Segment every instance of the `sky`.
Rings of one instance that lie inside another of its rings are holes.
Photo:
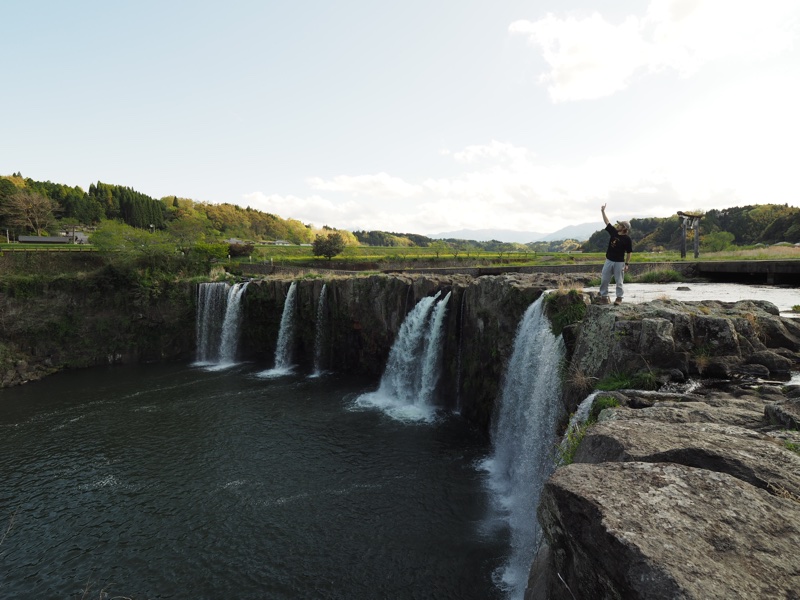
[[[797,182],[800,132],[800,3],[796,0],[527,0],[412,0],[375,2],[366,0],[86,1],[1,0],[0,175],[12,174],[84,188],[97,181],[127,186],[155,198],[174,195],[203,202],[239,204],[318,226],[425,234],[486,228],[549,233],[569,225],[601,221],[600,206],[606,203],[609,219],[671,216],[677,212],[769,203],[800,205]]]

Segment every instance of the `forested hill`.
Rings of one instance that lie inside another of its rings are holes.
[[[172,196],[155,199],[128,187],[99,182],[90,184],[88,192],[79,187],[72,187],[57,183],[37,181],[15,174],[11,176],[0,176],[0,225],[23,235],[36,228],[28,223],[25,212],[36,210],[51,215],[42,214],[42,218],[51,226],[78,225],[93,226],[104,220],[118,220],[135,228],[157,230],[170,229],[173,233],[184,236],[236,238],[250,240],[285,240],[296,244],[312,242],[315,233],[310,226],[293,219],[284,219],[276,215],[227,203],[213,204]],[[32,231],[41,234],[47,231]]]
[[[713,209],[704,213],[700,222],[700,232],[701,244],[709,251],[723,250],[731,245],[746,246],[761,244],[769,245],[782,242],[795,243],[800,242],[800,209],[786,205],[766,204],[720,209]],[[668,218],[631,219],[631,236],[636,251],[649,251],[676,250],[680,248],[682,234],[680,217],[676,215]],[[583,244],[582,249],[586,252],[606,251],[608,243],[608,234],[602,230],[595,233]],[[687,235],[688,244],[693,242],[693,232],[689,231]]]

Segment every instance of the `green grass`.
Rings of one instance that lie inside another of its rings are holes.
[[[599,381],[596,386],[596,389],[604,391],[612,391],[622,389],[632,389],[653,390],[657,388],[657,383],[655,375],[649,372],[640,372],[633,374],[616,372],[608,375]]]
[[[582,424],[568,429],[565,435],[565,439],[557,447],[557,465],[566,466],[573,463],[575,455],[580,444],[584,438],[588,429],[593,423],[587,421]]]
[[[611,396],[597,396],[594,401],[589,416],[585,422],[575,427],[568,428],[563,441],[557,446],[558,464],[564,466],[572,464],[576,453],[589,428],[597,422],[600,412],[607,408],[620,406],[619,400]]]
[[[784,444],[787,449],[794,452],[798,454],[800,454],[800,444],[787,441],[785,441]]]
[[[599,396],[594,400],[588,421],[596,422],[601,411],[607,408],[611,408],[620,406],[620,401],[616,398],[612,396]]]

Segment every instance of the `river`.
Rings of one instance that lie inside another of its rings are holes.
[[[508,553],[508,538],[502,527],[492,525],[490,501],[478,464],[489,454],[488,443],[456,416],[441,415],[434,423],[398,421],[375,409],[359,408],[354,399],[376,383],[332,376],[311,379],[299,376],[270,379],[256,378],[256,368],[246,365],[216,372],[186,365],[97,368],[57,374],[43,381],[0,392],[0,598],[101,598],[104,588],[110,597],[219,599],[282,598],[374,599],[389,598],[489,599],[502,597],[491,578]]]

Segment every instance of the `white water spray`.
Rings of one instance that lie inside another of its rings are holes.
[[[294,338],[294,329],[295,323],[294,319],[296,291],[296,282],[291,282],[284,304],[276,347],[274,368],[258,373],[262,377],[276,377],[290,373],[292,369],[292,350]]]
[[[443,325],[450,292],[439,302],[440,291],[435,296],[423,298],[404,319],[391,350],[385,371],[377,391],[361,395],[356,401],[356,406],[377,406],[393,417],[402,420],[432,420],[434,413],[433,398],[440,372],[441,342],[443,335]]]
[[[485,462],[496,506],[509,526],[511,538],[511,553],[506,563],[495,575],[499,585],[506,590],[511,598],[523,598],[530,567],[541,537],[536,512],[542,488],[555,466],[555,434],[558,420],[561,415],[559,366],[565,352],[562,338],[552,335],[549,322],[544,312],[544,295],[529,306],[518,327],[512,354],[503,383],[502,392],[492,433],[493,455]]]
[[[224,282],[200,283],[198,290],[196,327],[197,343],[197,365],[223,368],[234,365],[241,318],[241,298],[248,283],[237,283],[233,287]]]
[[[236,283],[228,292],[225,316],[223,321],[219,357],[219,365],[231,365],[235,364],[242,314],[242,306],[241,299],[246,289],[248,282]]]
[[[325,317],[326,295],[326,284],[323,284],[320,294],[317,306],[315,328],[316,326],[315,339],[314,367],[313,376],[318,378],[322,373],[322,366],[321,368],[325,334]]]

